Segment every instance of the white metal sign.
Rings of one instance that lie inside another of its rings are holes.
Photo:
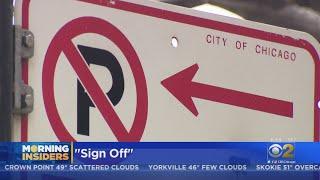
[[[14,121],[14,138],[18,141],[196,141],[265,141],[276,140],[319,141],[319,110],[317,105],[319,100],[319,66],[318,43],[314,38],[304,33],[246,21],[229,18],[145,0],[134,1],[68,0],[20,0],[16,9],[17,23],[35,34],[35,56],[24,64],[23,80],[34,88],[35,103],[33,112],[26,117]]]

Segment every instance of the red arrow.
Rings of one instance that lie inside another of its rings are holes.
[[[260,111],[273,114],[293,118],[293,103],[285,101],[257,95],[247,93],[214,86],[193,82],[192,80],[199,68],[197,64],[194,65],[164,80],[160,83],[174,96],[187,108],[196,116],[198,115],[197,109],[192,99],[192,97],[236,106],[249,109]]]

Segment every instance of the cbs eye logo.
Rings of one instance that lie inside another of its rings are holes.
[[[268,149],[268,155],[273,158],[286,158],[284,159],[294,158],[294,146],[291,144],[285,144],[282,146],[279,144],[272,144]]]

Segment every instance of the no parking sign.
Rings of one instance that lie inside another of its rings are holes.
[[[35,103],[33,112],[20,123],[15,123],[15,140],[41,141],[222,141],[265,141],[276,140],[319,141],[319,66],[318,43],[312,37],[303,33],[246,21],[228,18],[149,1],[139,1],[61,0],[20,0],[16,9],[18,22],[35,34],[35,55],[24,67],[23,79],[34,89]]]
[[[125,37],[117,28],[105,21],[97,18],[89,17],[84,17],[71,21],[58,32],[52,41],[48,49],[43,66],[43,74],[42,81],[44,102],[50,123],[60,141],[76,141],[64,126],[63,121],[60,117],[57,109],[54,97],[54,74],[57,61],[61,52],[65,53],[71,65],[82,83],[82,85],[87,91],[89,95],[116,137],[120,141],[139,141],[143,133],[145,127],[147,116],[147,90],[146,83],[143,71],[137,55],[130,43]],[[87,65],[72,42],[72,39],[82,33],[97,33],[113,41],[122,51],[129,62],[132,72],[135,78],[137,97],[137,106],[135,118],[131,130],[127,131],[123,125],[119,117],[113,109],[112,105],[106,97],[104,92],[99,86]]]

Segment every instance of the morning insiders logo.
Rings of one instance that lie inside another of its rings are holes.
[[[295,163],[295,148],[294,144],[290,143],[280,143],[276,144],[273,144],[268,147],[268,163]]]
[[[24,144],[21,146],[22,150],[22,160],[31,161],[70,161],[71,157],[71,148],[70,144],[64,143],[31,143],[29,144]]]

